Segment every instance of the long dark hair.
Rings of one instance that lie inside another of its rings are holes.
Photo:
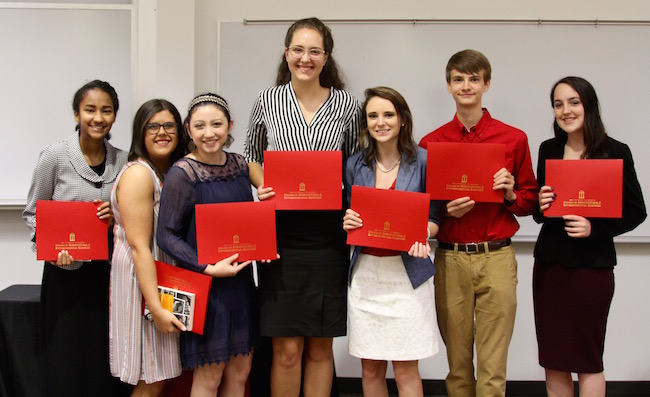
[[[87,83],[76,91],[73,98],[72,105],[73,111],[76,115],[80,113],[80,105],[89,90],[98,89],[104,92],[110,97],[113,107],[113,114],[116,116],[119,106],[118,96],[114,88],[107,82],[96,79]],[[110,140],[111,136],[110,131],[106,136],[106,140]],[[77,124],[74,130],[79,130],[81,125]]]
[[[554,106],[555,99],[554,95],[556,87],[560,84],[566,84],[573,88],[578,94],[582,103],[584,110],[584,124],[583,128],[585,148],[581,158],[608,158],[606,143],[607,134],[601,118],[599,102],[594,87],[586,80],[580,77],[569,76],[561,79],[554,84],[550,94],[551,105]],[[554,120],[553,126],[555,137],[564,141],[567,141],[567,133],[561,129],[556,120]]]
[[[324,51],[328,54],[328,58],[319,76],[319,82],[322,87],[339,89],[340,90],[344,89],[345,84],[332,53],[334,46],[333,38],[330,29],[321,21],[318,18],[312,17],[299,20],[293,23],[287,31],[284,42],[285,50],[282,55],[278,69],[276,80],[276,85],[284,85],[291,81],[291,74],[285,56],[286,49],[290,46],[294,33],[301,28],[306,28],[316,30],[323,39]]]
[[[169,111],[177,124],[177,146],[169,158],[168,165],[172,165],[177,160],[186,154],[187,144],[183,131],[182,120],[179,112],[175,106],[167,100],[161,99],[151,99],[140,106],[135,115],[133,120],[132,141],[129,153],[128,160],[133,161],[141,158],[145,160],[156,173],[160,180],[164,181],[164,173],[155,165],[146,149],[145,140],[147,134],[146,127],[153,116],[158,113],[165,110]]]
[[[401,155],[406,154],[406,159],[410,161],[416,159],[416,144],[413,137],[413,118],[409,107],[406,101],[402,95],[390,87],[380,87],[369,88],[365,90],[365,100],[362,107],[361,128],[360,139],[361,145],[364,149],[364,161],[372,168],[377,151],[376,142],[369,133],[367,122],[367,113],[366,108],[368,103],[372,98],[379,97],[390,101],[394,106],[400,121],[400,128],[398,140],[398,150]]]

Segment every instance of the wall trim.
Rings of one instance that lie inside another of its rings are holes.
[[[646,397],[650,395],[650,381],[607,381],[607,397]],[[546,395],[545,383],[542,381],[507,381],[507,394],[512,396],[525,397],[537,397]],[[361,378],[346,378],[338,377],[337,381],[339,393],[354,394],[362,395]],[[443,380],[423,380],[423,387],[425,395],[442,396],[446,396],[446,392],[445,385]],[[387,379],[389,393],[398,393],[394,379]],[[574,382],[575,391],[577,396],[578,388],[578,383]]]

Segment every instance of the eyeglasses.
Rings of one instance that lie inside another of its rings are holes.
[[[307,53],[309,57],[313,60],[319,60],[324,57],[325,51],[319,48],[311,48],[308,50],[306,50],[302,47],[297,46],[293,46],[288,48],[287,49],[292,58],[296,59],[300,59]]]
[[[145,127],[148,134],[153,135],[158,135],[161,126],[167,134],[177,134],[177,123],[173,122],[166,122],[161,124],[159,123],[147,123]]]

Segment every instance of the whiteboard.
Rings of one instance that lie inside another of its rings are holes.
[[[131,9],[104,9],[0,8],[0,53],[2,57],[0,64],[0,121],[0,205],[24,205],[37,159],[40,152],[45,146],[63,139],[74,132],[75,122],[72,107],[73,94],[85,83],[95,79],[108,81],[117,91],[120,103],[116,121],[112,129],[111,145],[127,150],[130,146],[131,100]]]
[[[334,23],[329,25],[333,33],[335,45],[333,55],[345,74],[348,90],[362,101],[365,88],[381,85],[394,87],[406,98],[413,114],[416,140],[453,118],[455,105],[446,88],[445,69],[449,57],[457,51],[470,48],[483,52],[490,60],[492,67],[491,88],[483,97],[483,103],[493,117],[527,132],[535,171],[537,164],[537,152],[541,142],[553,136],[552,125],[554,117],[549,97],[551,86],[563,76],[577,75],[588,79],[595,87],[600,99],[604,123],[611,136],[629,145],[632,150],[640,182],[647,198],[650,193],[650,156],[646,155],[650,142],[647,117],[650,106],[650,63],[650,54],[641,43],[650,43],[650,27],[635,25],[579,25],[466,23],[420,24]],[[276,70],[283,51],[284,36],[289,24],[244,24],[240,22],[219,22],[219,91],[231,104],[235,121],[233,151],[242,152],[248,118],[257,94],[261,89],[274,84]],[[530,217],[520,218],[521,228],[515,237],[520,241],[535,241],[540,227]],[[650,241],[650,222],[646,222],[619,240],[626,241]]]

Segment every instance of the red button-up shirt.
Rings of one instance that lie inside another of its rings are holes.
[[[474,208],[460,218],[445,216],[441,217],[440,229],[437,236],[438,241],[449,243],[465,243],[491,241],[512,237],[520,227],[514,215],[521,216],[530,215],[537,207],[537,199],[538,187],[533,171],[527,137],[523,131],[503,123],[491,117],[487,109],[483,109],[483,115],[479,122],[468,131],[458,119],[456,114],[452,121],[444,125],[422,138],[419,145],[426,149],[428,142],[442,142],[501,143],[506,145],[506,161],[504,166],[515,178],[514,192],[518,195],[516,201],[510,205],[498,203],[476,203]],[[437,170],[428,170],[429,173]]]

